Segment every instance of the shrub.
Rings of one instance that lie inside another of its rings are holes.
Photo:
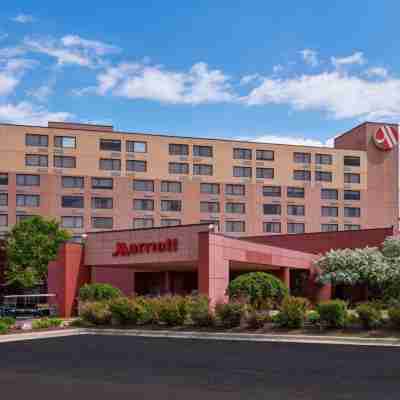
[[[381,310],[376,304],[371,302],[372,303],[364,303],[357,306],[356,311],[360,320],[362,324],[365,329],[374,329],[379,327],[382,323],[382,315]]]
[[[284,299],[283,301],[276,321],[279,326],[291,329],[295,329],[302,328],[306,317],[306,313],[309,303],[307,299],[299,297],[293,297],[291,296]]]
[[[137,322],[140,324],[146,324],[156,322],[158,317],[156,311],[156,307],[154,304],[154,299],[139,296],[135,298],[136,302],[142,306],[142,312],[140,320]]]
[[[109,284],[97,283],[91,284],[86,284],[81,287],[79,291],[79,300],[84,301],[97,301],[110,300],[122,296],[121,291],[117,288],[116,288]]]
[[[7,333],[9,329],[9,325],[2,321],[0,321],[0,334],[5,334]]]
[[[228,303],[220,303],[216,305],[215,309],[215,313],[221,324],[225,328],[232,328],[240,325],[245,310],[245,306],[241,303],[237,302],[230,302]]]
[[[325,302],[319,303],[316,308],[320,315],[321,324],[329,328],[344,328],[346,324],[347,310],[347,303],[341,300],[331,300]]]
[[[106,302],[102,302],[96,301],[98,302],[87,302],[81,305],[81,314],[80,316],[84,322],[86,322],[97,325],[105,325],[111,322],[111,313],[109,308],[109,304]]]
[[[169,326],[174,326],[183,325],[186,318],[188,309],[187,305],[187,301],[184,297],[175,295],[176,296],[165,296],[154,299],[152,303],[155,308],[157,322],[166,324]]]
[[[8,316],[0,318],[0,322],[5,323],[8,327],[12,327],[16,323],[16,319],[13,317],[9,317]]]
[[[228,287],[227,292],[231,299],[236,299],[245,298],[251,303],[253,307],[259,309],[266,305],[269,309],[271,302],[279,305],[283,298],[288,295],[288,290],[281,281],[273,275],[263,272],[254,272],[241,275],[231,281]]]
[[[400,306],[395,306],[390,308],[389,307],[388,313],[391,324],[396,328],[400,328]]]
[[[318,311],[312,310],[307,313],[306,318],[307,322],[308,322],[313,326],[320,326],[320,315]]]
[[[205,296],[193,296],[188,299],[188,313],[191,320],[195,326],[204,327],[213,325],[214,321],[214,317],[212,312],[210,311],[209,298]]]
[[[58,327],[62,324],[62,320],[58,318],[43,318],[32,321],[32,329],[46,329],[54,327]]]
[[[245,315],[245,321],[247,326],[251,329],[258,329],[264,327],[265,323],[270,321],[271,319],[268,311],[263,311],[255,309],[252,307],[247,311]]]
[[[119,297],[114,299],[109,302],[109,309],[111,313],[111,318],[113,323],[124,325],[127,324],[136,324],[141,320],[144,313],[144,309],[143,305],[138,302],[134,299],[123,297]]]

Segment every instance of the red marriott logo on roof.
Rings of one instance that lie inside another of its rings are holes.
[[[178,249],[178,239],[166,239],[165,241],[144,243],[135,243],[117,242],[116,245],[115,250],[112,255],[114,257],[123,256],[127,256],[139,254],[159,253],[168,252],[176,252]]]
[[[392,150],[394,146],[398,144],[399,137],[398,136],[398,128],[393,126],[384,125],[379,127],[375,133],[374,132],[373,139],[375,144],[380,150],[387,151]]]

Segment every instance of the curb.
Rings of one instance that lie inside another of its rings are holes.
[[[81,329],[61,329],[63,330],[43,331],[12,334],[0,335],[0,344],[2,343],[32,340],[62,337],[74,336],[83,334],[87,334]]]

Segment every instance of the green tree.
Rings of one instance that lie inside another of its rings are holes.
[[[36,286],[47,279],[48,263],[56,259],[60,244],[69,239],[71,235],[66,231],[61,229],[58,222],[54,220],[46,220],[38,215],[21,221],[14,226],[7,238],[6,251],[7,251],[8,263],[5,274],[7,284],[12,285],[26,287],[26,288]]]

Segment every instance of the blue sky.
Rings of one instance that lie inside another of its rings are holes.
[[[105,7],[99,2],[70,0],[66,2],[23,0],[3,3],[0,12],[0,122],[46,124],[48,119],[114,124],[115,129],[194,136],[241,138],[275,142],[302,143],[306,138],[317,145],[365,120],[397,122],[400,115],[400,80],[398,72],[400,65],[398,22],[400,2],[390,0],[316,1],[298,2],[283,0],[278,2],[254,1],[129,1],[108,2]]]

